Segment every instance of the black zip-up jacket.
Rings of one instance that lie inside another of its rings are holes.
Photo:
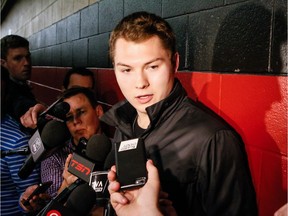
[[[178,215],[211,215],[216,216],[223,215],[232,216],[237,215],[242,216],[257,215],[257,209],[256,198],[246,155],[245,148],[240,138],[235,131],[228,126],[224,121],[220,120],[212,114],[205,111],[188,98],[186,92],[178,80],[175,78],[175,83],[172,91],[167,98],[147,108],[146,110],[151,121],[150,125],[141,136],[144,140],[147,153],[153,160],[157,167],[160,175],[162,190],[168,192]],[[101,120],[110,125],[116,127],[114,142],[118,142],[134,138],[132,125],[136,117],[136,110],[126,101],[121,101],[105,113]],[[114,163],[114,150],[113,148],[106,161],[106,168],[110,168]]]

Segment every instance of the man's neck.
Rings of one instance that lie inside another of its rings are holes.
[[[150,120],[148,114],[139,113],[138,111],[138,117],[136,117],[137,119],[137,123],[140,128],[147,129],[150,123]]]
[[[26,81],[15,79],[14,77],[10,76],[9,75],[10,79],[11,80],[16,83],[22,85],[27,85],[27,81],[25,80]]]

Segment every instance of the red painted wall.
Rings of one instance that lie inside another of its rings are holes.
[[[190,97],[201,102],[222,117],[239,132],[245,143],[251,171],[257,195],[260,216],[271,216],[279,208],[287,202],[287,76],[281,76],[249,75],[237,74],[225,74],[202,72],[179,72],[177,75],[187,91]],[[113,104],[124,98],[117,85],[113,70],[97,69],[91,69],[95,73],[96,85],[96,91],[102,101]],[[32,81],[38,82],[56,88],[61,88],[62,80],[67,68],[46,68],[34,67],[33,72]],[[33,85],[35,94],[38,99],[50,104],[54,101],[59,92],[39,86]]]

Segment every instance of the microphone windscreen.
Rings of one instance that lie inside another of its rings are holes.
[[[86,149],[86,156],[90,159],[96,162],[101,163],[104,165],[105,160],[107,156],[111,150],[112,145],[110,139],[104,134],[96,134],[92,136],[88,141]]]
[[[66,115],[69,111],[70,109],[70,105],[66,102],[59,102],[61,103],[57,103],[54,108],[53,111],[52,115],[53,115],[58,118],[63,119],[63,120],[66,119]]]
[[[52,120],[48,122],[47,123],[44,127],[41,133],[41,137],[42,141],[47,148],[51,148],[62,145],[71,137],[70,133],[65,123],[56,120]]]
[[[77,212],[77,215],[87,215],[93,207],[94,204],[96,199],[96,194],[92,187],[91,187],[87,184],[83,184],[74,189],[74,190],[70,195],[68,199],[67,198],[66,206],[68,209],[74,211],[72,212]]]

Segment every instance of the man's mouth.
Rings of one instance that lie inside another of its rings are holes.
[[[136,96],[136,99],[139,103],[144,104],[145,104],[149,102],[153,99],[153,94],[149,94],[145,95],[142,95]]]

